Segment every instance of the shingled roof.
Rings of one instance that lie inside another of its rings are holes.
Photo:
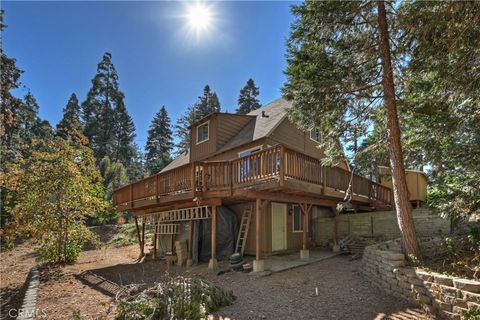
[[[285,119],[288,109],[292,107],[292,102],[284,99],[280,98],[258,109],[247,114],[253,116],[254,116],[236,136],[216,151],[215,154],[221,153],[226,151],[251,142],[269,136],[280,123]],[[187,151],[181,154],[162,170],[161,172],[167,171],[183,165],[189,163],[190,156],[189,149]]]

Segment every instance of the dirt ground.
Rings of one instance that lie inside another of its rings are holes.
[[[36,257],[31,242],[28,241],[18,245],[14,251],[8,251],[0,250],[0,319],[8,319],[8,310],[21,307],[25,290],[24,284],[30,270],[36,263],[35,260]]]
[[[379,319],[427,319],[420,311],[379,291],[362,278],[358,272],[360,261],[350,261],[345,257],[336,257],[306,266],[262,277],[258,277],[251,274],[229,272],[219,276],[212,274],[204,264],[190,268],[172,267],[168,268],[162,261],[148,261],[137,263],[138,246],[134,245],[128,247],[86,251],[75,264],[56,268],[41,268],[41,283],[38,293],[37,308],[47,313],[47,319],[71,319],[75,313],[83,319],[111,319],[115,316],[110,308],[112,299],[122,286],[134,283],[152,283],[177,274],[201,276],[224,288],[232,290],[238,299],[234,304],[222,310],[217,314],[235,319]],[[9,288],[21,286],[34,260],[31,247],[22,248],[18,253],[2,253],[2,298],[10,294]],[[318,288],[318,296],[315,295],[315,288]]]

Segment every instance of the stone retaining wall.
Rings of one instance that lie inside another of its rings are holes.
[[[373,237],[385,240],[395,239],[400,237],[400,232],[395,211],[374,212],[351,214],[343,214],[339,216],[338,233],[340,239],[348,235],[353,235],[363,237]],[[434,213],[428,208],[413,209],[413,215],[417,233],[420,237],[428,237],[450,233],[450,220],[442,218]],[[332,217],[314,217],[313,222],[314,240],[320,244],[325,243],[333,238],[334,220]]]
[[[431,313],[445,319],[461,319],[461,315],[468,310],[480,309],[480,282],[466,279],[462,279],[432,272],[428,272],[422,269],[406,266],[406,260],[404,254],[400,253],[400,247],[397,240],[366,247],[362,260],[362,273],[376,286],[396,297],[407,300],[426,309]]]

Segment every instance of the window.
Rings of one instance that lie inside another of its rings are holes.
[[[258,146],[238,153],[240,159],[241,158],[252,154],[258,152],[262,150],[262,147],[260,146]]]
[[[260,158],[248,158],[250,159],[245,159],[240,163],[239,170],[240,178],[243,179],[247,179],[247,178],[255,176],[259,172],[260,166]],[[260,151],[262,150],[262,146],[256,146],[258,147],[251,148],[238,153],[239,158],[243,158]]]
[[[321,142],[321,133],[319,129],[317,128],[313,128],[315,129],[310,130],[310,139],[315,141],[319,143]]]
[[[302,213],[301,208],[297,205],[292,205],[292,212],[293,224],[292,222],[293,230],[291,231],[296,232],[303,232],[303,228],[304,216]],[[308,232],[308,227],[306,231]]]
[[[209,121],[197,127],[197,144],[201,143],[208,140],[209,138]]]

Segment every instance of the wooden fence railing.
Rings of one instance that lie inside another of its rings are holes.
[[[161,202],[163,197],[188,192],[227,191],[275,180],[279,181],[280,186],[284,185],[286,180],[293,179],[323,186],[342,191],[347,190],[351,177],[351,172],[338,167],[330,167],[322,165],[320,160],[285,147],[278,145],[241,158],[229,161],[213,161],[195,162],[181,166],[163,173],[157,174],[126,186],[115,191],[113,198],[114,205],[120,205],[128,203],[132,204],[138,201],[146,201]],[[352,182],[353,194],[386,204],[392,204],[392,193],[390,189],[354,173]]]

